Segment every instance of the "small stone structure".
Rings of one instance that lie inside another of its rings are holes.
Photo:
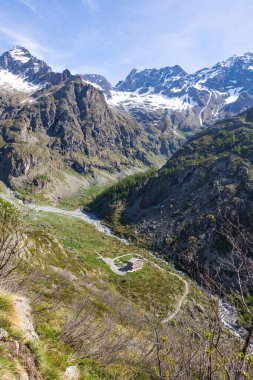
[[[64,380],[78,380],[79,375],[78,374],[78,370],[77,366],[70,366],[66,368],[64,375]]]
[[[143,266],[143,260],[139,258],[131,258],[127,263],[125,269],[127,271],[132,271],[130,272],[136,271],[142,268]]]

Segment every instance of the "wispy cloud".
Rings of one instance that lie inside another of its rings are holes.
[[[60,51],[49,46],[45,46],[38,41],[33,38],[29,37],[23,33],[15,32],[9,28],[0,25],[0,35],[2,34],[6,36],[9,41],[10,45],[20,45],[24,47],[30,51],[30,53],[37,57],[37,58],[45,60],[55,71],[61,71],[66,68],[65,64],[66,60],[70,59],[71,55],[68,50]]]
[[[99,9],[99,7],[96,0],[82,0],[83,5],[87,8],[88,8],[93,11],[98,11]]]
[[[181,1],[175,0],[67,0],[0,0],[0,43],[1,49],[8,49],[14,44],[23,45],[29,49],[31,53],[44,60],[52,67],[60,70],[67,67],[76,72],[100,72],[106,75],[112,81],[117,81],[125,77],[134,66],[138,69],[168,66],[179,64],[189,73],[206,66],[210,66],[234,54],[253,50],[253,24],[251,19],[253,12],[253,0],[185,0]]]
[[[44,58],[45,54],[48,50],[42,46],[38,41],[21,33],[15,32],[12,30],[1,25],[0,29],[0,33],[2,33],[6,35],[10,40],[13,45],[19,45],[23,46],[29,50],[35,55],[36,55],[41,58]]]
[[[36,6],[33,2],[32,0],[19,0],[20,2],[21,3],[25,6],[29,8],[32,12],[36,12]]]

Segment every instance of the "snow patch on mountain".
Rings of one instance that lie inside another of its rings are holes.
[[[41,88],[41,86],[35,85],[24,80],[25,79],[21,76],[16,75],[6,70],[0,70],[0,87],[7,88],[5,89],[10,89],[22,92],[29,93],[33,92]]]
[[[130,106],[133,104],[137,104],[140,106],[144,106],[147,108],[165,108],[173,110],[186,110],[191,108],[197,105],[197,104],[190,96],[186,95],[179,97],[170,98],[166,97],[161,94],[154,94],[150,93],[151,87],[148,92],[144,94],[139,94],[136,90],[136,92],[111,91],[112,98],[107,102],[113,106],[118,106],[122,105],[126,107]]]
[[[36,73],[40,70],[40,66],[39,63],[35,62],[34,65],[34,72]]]
[[[226,99],[225,100],[226,104],[230,104],[235,102],[239,98],[241,90],[243,89],[243,87],[239,87],[237,88],[233,88],[229,90],[228,91],[229,97]]]
[[[27,63],[31,58],[26,52],[24,49],[18,46],[16,46],[9,52],[11,56],[14,60],[19,61],[23,63]]]
[[[174,93],[177,93],[182,91],[182,88],[171,88],[170,91]]]
[[[96,88],[102,91],[102,87],[97,84],[94,82],[92,82],[87,80],[83,80],[83,82],[84,82],[91,85]]]
[[[203,127],[203,118],[204,112],[207,108],[211,100],[212,96],[212,92],[210,90],[209,95],[209,97],[207,102],[203,109],[201,110],[199,114],[200,126]]]

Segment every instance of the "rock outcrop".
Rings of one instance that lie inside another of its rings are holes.
[[[21,103],[4,107],[0,116],[0,127],[2,142],[0,149],[0,159],[1,179],[10,184],[12,183],[12,178],[27,176],[32,172],[43,173],[50,168],[65,166],[70,167],[82,174],[89,173],[95,168],[111,171],[119,171],[124,167],[132,167],[145,164],[149,166],[155,163],[156,155],[160,155],[159,141],[148,135],[143,128],[127,115],[110,109],[107,105],[104,96],[100,90],[76,77],[71,77],[57,84],[38,91]]]

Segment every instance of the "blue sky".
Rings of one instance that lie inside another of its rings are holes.
[[[31,53],[44,60],[56,70],[62,70],[68,68],[74,73],[99,73],[105,75],[113,84],[125,77],[133,67],[138,69],[169,66],[176,64],[180,65],[189,72],[211,65],[234,54],[238,54],[250,51],[253,52],[253,0],[0,0],[0,48],[2,52],[8,50],[15,44],[20,44],[29,49]]]

